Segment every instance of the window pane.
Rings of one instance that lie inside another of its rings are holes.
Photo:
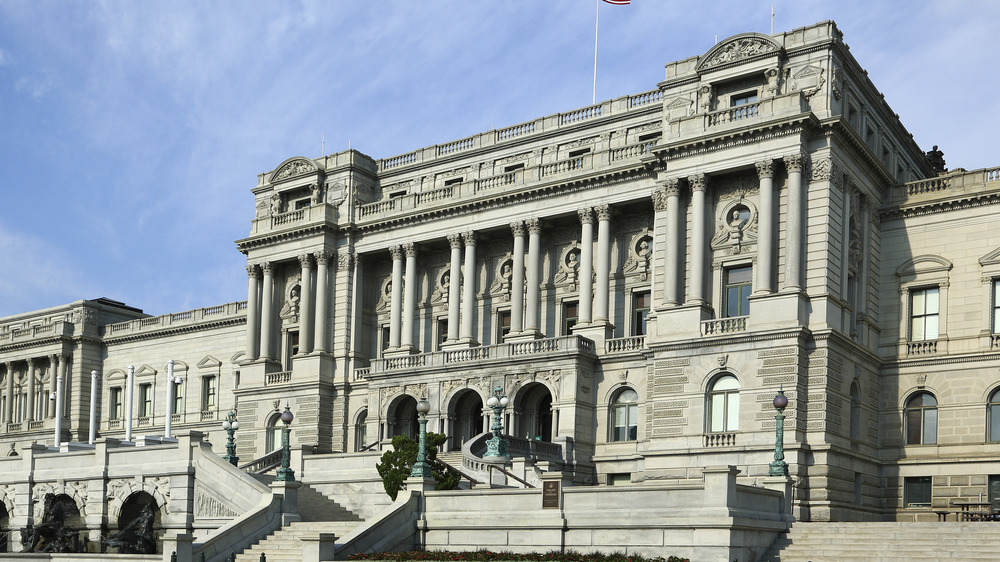
[[[939,290],[936,288],[926,290],[926,310],[928,314],[935,314],[939,312]]]
[[[726,395],[728,399],[727,420],[726,431],[734,431],[738,428],[739,406],[739,394],[734,392]]]
[[[627,426],[628,430],[628,439],[633,440],[637,439],[637,407],[634,403],[628,406]]]
[[[931,340],[938,338],[938,315],[927,316],[925,323],[925,339]]]
[[[921,410],[916,409],[906,411],[906,444],[920,444]]]
[[[991,404],[989,409],[990,425],[990,430],[989,441],[994,442],[1000,441],[1000,405],[996,404]]]
[[[925,292],[921,290],[914,292],[912,296],[911,305],[913,315],[923,315],[925,312]]]
[[[912,319],[911,336],[911,340],[917,341],[925,339],[924,334],[924,321],[923,317],[915,317]]]
[[[728,270],[728,283],[749,283],[752,279],[752,267],[741,267],[739,268],[735,268]]]
[[[724,431],[724,416],[725,412],[724,403],[724,394],[715,394],[711,396],[710,410],[711,420],[710,432]]]
[[[924,444],[936,444],[937,409],[925,409],[923,412],[924,416],[923,441]]]
[[[739,390],[739,385],[738,381],[734,376],[727,375],[718,379],[713,386],[713,391],[732,390]]]
[[[746,285],[741,287],[740,296],[740,315],[749,315],[749,302],[748,298],[751,292],[751,285]]]

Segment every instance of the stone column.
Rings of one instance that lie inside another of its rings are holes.
[[[610,289],[609,285],[610,269],[610,253],[611,249],[610,232],[610,210],[609,205],[604,204],[594,207],[598,220],[598,230],[596,270],[594,322],[609,323],[609,303]]]
[[[173,415],[174,377],[174,369],[175,361],[171,359],[167,361],[166,378],[166,411],[164,437],[168,438],[172,438],[172,419]]]
[[[591,208],[577,210],[581,223],[581,253],[578,273],[579,285],[579,324],[584,325],[590,324],[592,320],[593,296],[593,214]]]
[[[405,273],[403,305],[404,309],[402,321],[402,327],[401,346],[412,349],[416,348],[414,336],[416,319],[418,282],[417,278],[416,263],[417,250],[414,243],[406,243],[404,249],[406,258],[405,263]]]
[[[245,267],[248,274],[248,291],[247,314],[246,339],[246,355],[249,360],[255,360],[259,358],[259,346],[260,342],[259,325],[260,309],[259,304],[260,282],[260,269],[255,265],[249,264]]]
[[[688,178],[692,191],[692,230],[690,274],[690,293],[687,304],[705,304],[705,273],[707,269],[706,260],[707,249],[706,244],[706,205],[705,200],[707,188],[707,177],[703,174],[698,174]]]
[[[665,212],[665,255],[662,262],[664,274],[664,300],[667,305],[674,306],[680,304],[679,277],[683,261],[683,249],[681,244],[680,225],[679,178],[669,178],[664,183],[663,200],[660,204]],[[655,253],[652,258],[656,259]]]
[[[536,218],[531,218],[526,221],[529,235],[526,280],[527,287],[526,292],[526,311],[523,332],[540,333],[540,270],[541,266],[540,259],[540,221]]]
[[[263,276],[261,315],[260,337],[261,341],[260,348],[260,352],[261,358],[268,359],[274,359],[273,338],[273,318],[274,314],[273,293],[273,273],[271,263],[266,261],[261,264]]]
[[[64,384],[62,391],[59,393],[62,397],[63,403],[63,409],[57,409],[56,413],[57,419],[65,416],[64,408],[67,400],[68,400],[71,386],[69,378],[69,370],[71,363],[71,355],[67,354],[61,354],[60,356],[59,375],[63,378]]]
[[[474,317],[476,294],[476,234],[473,230],[462,234],[465,244],[464,291],[463,290],[461,339],[471,343],[475,341],[473,321]]]
[[[314,308],[312,278],[312,261],[310,253],[297,256],[301,266],[301,297],[299,341],[300,343],[299,354],[307,354],[312,351],[313,337],[313,328]]]
[[[35,379],[36,375],[36,364],[34,358],[29,358],[27,361],[28,370],[27,393],[27,401],[25,411],[24,421],[29,422],[34,421],[35,405],[37,400],[36,393]]]
[[[328,352],[328,346],[328,278],[330,255],[325,251],[321,251],[314,254],[317,265],[316,299],[315,316],[315,339],[312,350],[319,352]]]
[[[44,403],[52,405],[48,409],[46,417],[55,419],[58,409],[57,405],[62,398],[58,395],[57,382],[57,378],[62,376],[62,365],[60,361],[60,356],[56,354],[52,354],[49,360],[49,392],[56,392],[55,402],[49,399],[49,393],[43,392],[44,396]],[[39,417],[41,417],[41,411]]]
[[[125,419],[125,441],[132,441],[133,410],[134,378],[134,365],[129,365],[127,369],[126,390]]]
[[[402,299],[403,269],[403,251],[402,246],[396,245],[389,249],[393,263],[392,268],[390,303],[390,325],[389,348],[394,349],[400,347],[400,335],[402,309],[401,304]]]
[[[511,294],[512,300],[510,333],[515,334],[522,332],[524,328],[523,318],[524,310],[524,295],[525,273],[524,268],[525,230],[523,221],[516,221],[510,225],[514,236],[513,253],[513,265]]]
[[[458,341],[460,332],[459,318],[461,286],[462,275],[461,268],[462,236],[456,233],[447,235],[451,250],[451,255],[449,276],[448,311],[448,328],[447,341],[452,342]]]
[[[774,277],[775,251],[774,247],[776,219],[774,203],[773,176],[773,160],[763,160],[755,163],[759,179],[760,198],[758,216],[759,232],[757,266],[754,292],[759,294],[774,293],[773,281]]]
[[[786,247],[785,290],[791,292],[801,291],[802,286],[802,264],[805,239],[803,209],[803,197],[802,172],[807,157],[801,153],[785,156],[784,161],[788,178],[787,212],[785,241]]]
[[[6,372],[5,391],[6,401],[4,405],[3,420],[4,422],[8,423],[12,422],[13,405],[15,400],[14,393],[14,372],[12,362],[9,361],[5,362]]]

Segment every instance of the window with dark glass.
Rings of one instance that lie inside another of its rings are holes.
[[[922,392],[911,397],[906,403],[904,421],[906,440],[906,444],[936,444],[937,420],[937,400],[931,393]]]
[[[904,480],[904,507],[909,508],[931,507],[932,480],[931,477],[906,477]]]
[[[939,291],[937,287],[912,290],[910,296],[911,313],[910,318],[910,341],[934,340],[938,338],[939,330]]]
[[[436,340],[437,344],[437,349],[441,349],[442,344],[446,342],[448,337],[448,321],[445,317],[437,320],[437,336]]]
[[[120,387],[113,387],[110,390],[109,419],[117,420],[122,418],[122,413],[123,403],[122,405],[123,389]]]
[[[725,317],[745,316],[749,314],[749,302],[748,298],[752,290],[752,266],[745,266],[725,270],[724,291],[725,300],[723,304]]]
[[[731,98],[730,106],[735,109],[733,116],[734,119],[741,119],[757,115],[758,109],[756,105],[758,98],[756,90],[733,95]]]
[[[388,348],[390,344],[390,327],[386,325],[380,328],[380,351],[384,352]]]
[[[1000,387],[990,395],[987,411],[987,425],[989,434],[988,437],[989,442],[1000,442]]]
[[[649,291],[633,293],[632,332],[632,336],[644,336],[647,332],[646,328],[648,315],[650,310],[650,302],[651,300]]]
[[[611,413],[612,441],[633,441],[637,439],[637,410],[638,394],[632,388],[625,388],[618,392],[612,402]]]
[[[139,417],[149,417],[152,413],[152,385],[148,383],[139,384]]]
[[[173,386],[172,407],[175,414],[183,412],[183,389],[182,384],[174,384]]]
[[[511,332],[511,311],[507,310],[506,311],[497,311],[497,343],[503,342],[504,338]]]
[[[207,376],[202,378],[202,410],[205,411],[214,409],[216,405],[216,376]]]
[[[570,335],[573,327],[577,324],[579,312],[579,307],[578,302],[573,301],[563,303],[563,312],[562,335]]]

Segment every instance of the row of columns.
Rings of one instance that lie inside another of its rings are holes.
[[[706,278],[708,249],[707,224],[709,216],[706,201],[710,183],[704,173],[688,176],[687,182],[691,192],[691,239],[690,262],[687,266],[689,286],[686,301],[682,303],[679,272],[683,270],[685,253],[681,235],[680,178],[667,178],[659,182],[659,186],[653,197],[656,219],[654,225],[654,237],[665,242],[665,258],[661,269],[655,270],[663,272],[660,293],[665,306],[706,304]],[[801,153],[783,157],[788,180],[785,245],[786,261],[783,290],[789,292],[801,291],[804,259],[804,194],[802,174],[806,156]],[[775,199],[773,160],[764,160],[755,163],[759,181],[760,198],[758,210],[759,227],[754,286],[754,294],[775,293],[776,248],[775,241],[778,223]],[[657,274],[654,283],[661,281]]]
[[[302,254],[298,258],[301,268],[299,323],[300,353],[328,352],[329,316],[328,311],[329,275],[332,262],[331,255],[324,251]],[[275,262],[265,261],[259,264],[246,265],[248,276],[248,300],[246,354],[248,359],[276,359],[279,350],[275,337],[278,319],[276,312],[277,302],[274,284]],[[313,271],[314,263],[316,270],[315,288],[313,284]]]
[[[14,421],[14,407],[17,400],[24,396],[22,421],[28,422],[46,418],[56,418],[62,407],[62,382],[66,377],[69,364],[69,356],[64,354],[53,354],[44,358],[28,358],[25,362],[25,369],[21,371],[22,375],[27,374],[26,391],[22,392],[20,387],[16,388],[14,382],[15,362],[9,361],[5,362],[6,372],[4,394],[6,398],[3,410],[3,421],[9,423]],[[36,381],[42,362],[48,360],[50,375],[50,387],[47,391],[42,381]],[[54,392],[56,396],[56,402],[47,412],[44,404],[48,403],[49,397]],[[42,384],[41,389],[36,388],[36,384]]]

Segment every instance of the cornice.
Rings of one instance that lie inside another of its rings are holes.
[[[654,352],[669,351],[682,351],[709,346],[726,346],[750,343],[783,340],[794,338],[801,342],[811,339],[813,333],[805,326],[764,332],[743,332],[728,336],[706,337],[694,338],[681,341],[651,344],[647,342],[648,348]]]
[[[123,336],[113,337],[107,337],[101,341],[104,345],[109,346],[120,344],[181,334],[208,330],[242,324],[246,324],[246,316],[231,317],[221,320],[193,325],[175,327],[159,330],[151,330],[147,332],[128,334]]]
[[[41,347],[57,343],[73,343],[75,339],[71,336],[53,336],[45,338],[37,339],[0,346],[0,353],[19,351],[36,347]]]
[[[664,160],[674,160],[692,156],[702,155],[729,149],[770,139],[790,136],[807,132],[810,127],[819,127],[819,122],[812,113],[802,113],[795,118],[765,123],[749,128],[734,129],[723,133],[682,140],[672,143],[666,143],[653,148],[652,152],[658,157]]]
[[[991,361],[1000,361],[1000,352],[984,352],[972,354],[932,356],[913,359],[906,358],[904,359],[886,360],[883,364],[883,368],[905,369],[907,368],[954,364],[969,363],[979,363]]]
[[[970,193],[957,199],[930,201],[926,203],[907,207],[896,207],[885,210],[880,213],[881,221],[903,219],[947,212],[1000,204],[1000,192],[991,193]]]
[[[249,237],[235,241],[238,250],[245,254],[251,249],[272,244],[303,239],[319,234],[327,232],[335,234],[340,230],[339,226],[335,224],[324,222],[315,222],[299,228],[292,228],[276,232]]]

